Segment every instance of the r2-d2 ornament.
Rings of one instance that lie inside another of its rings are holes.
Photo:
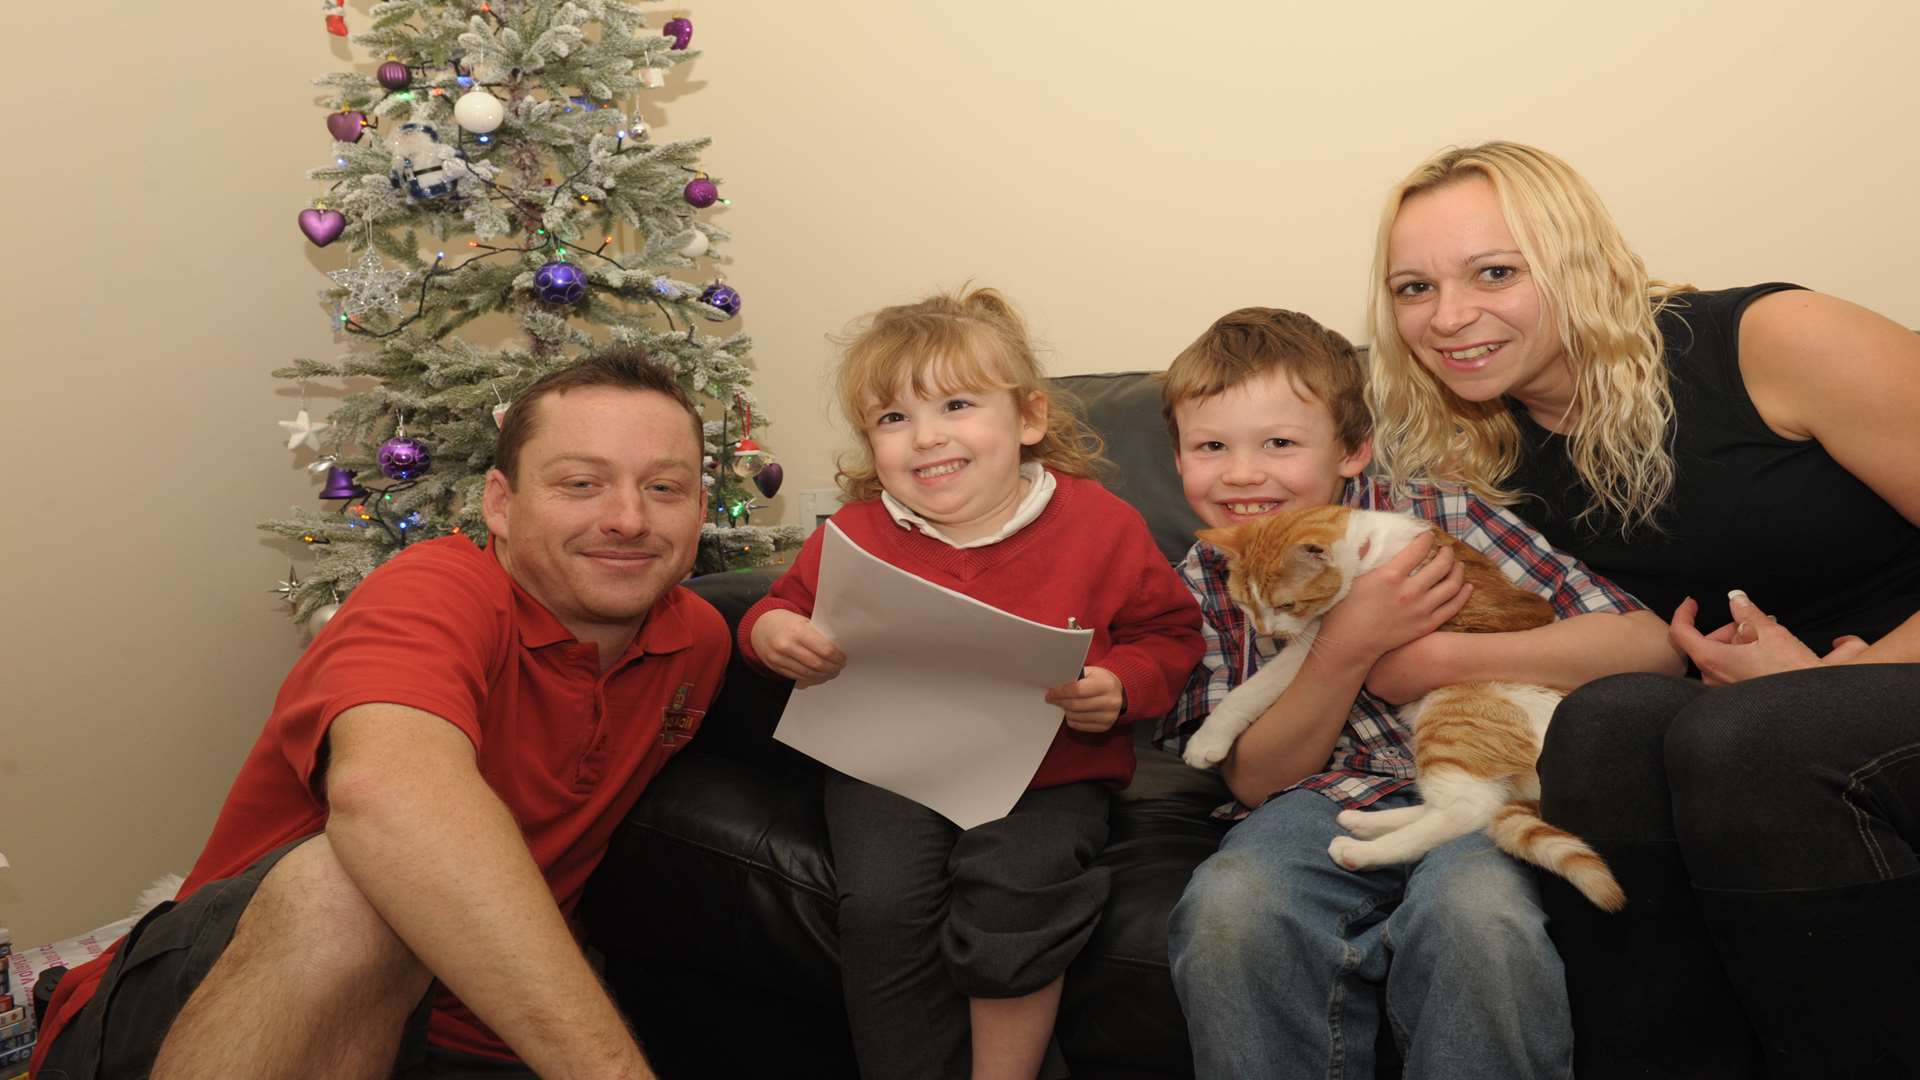
[[[443,143],[433,126],[410,121],[402,125],[386,141],[392,160],[389,176],[392,186],[414,201],[430,201],[455,195],[462,166],[449,164],[465,159],[457,148]]]

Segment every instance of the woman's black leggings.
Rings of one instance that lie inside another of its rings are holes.
[[[1914,1032],[1920,1013],[1920,664],[1842,666],[1782,674],[1720,688],[1666,676],[1635,674],[1600,679],[1568,696],[1554,716],[1540,761],[1544,818],[1585,838],[1605,857],[1628,895],[1627,910],[1608,916],[1556,878],[1544,877],[1549,929],[1566,963],[1576,1031],[1576,1073],[1584,1080],[1637,1077],[1920,1075]]]

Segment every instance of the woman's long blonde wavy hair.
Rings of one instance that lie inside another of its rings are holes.
[[[1564,347],[1575,382],[1574,417],[1566,444],[1576,470],[1594,498],[1581,518],[1597,513],[1617,521],[1623,536],[1644,526],[1657,530],[1656,513],[1673,486],[1674,470],[1670,442],[1674,410],[1660,330],[1654,317],[1686,286],[1651,280],[1592,187],[1564,161],[1539,149],[1510,142],[1447,149],[1426,160],[1391,191],[1381,218],[1373,263],[1369,400],[1375,419],[1376,458],[1397,488],[1418,477],[1463,485],[1491,501],[1508,505],[1524,494],[1502,487],[1519,462],[1520,432],[1503,401],[1468,402],[1455,394],[1413,357],[1398,330],[1388,267],[1390,233],[1402,205],[1413,197],[1477,175],[1490,182]]]
[[[1024,321],[998,290],[982,288],[959,294],[937,294],[915,303],[884,308],[862,321],[849,336],[838,340],[845,352],[833,379],[842,413],[860,437],[859,449],[839,457],[837,479],[844,496],[851,502],[877,498],[882,491],[865,434],[865,417],[871,409],[892,399],[904,385],[921,398],[958,391],[1011,393],[1022,412],[1034,392],[1048,399],[1047,430],[1038,444],[1022,447],[1021,462],[1038,461],[1057,472],[1078,477],[1091,476],[1101,460],[1101,440],[1081,422],[1075,402],[1049,386]]]

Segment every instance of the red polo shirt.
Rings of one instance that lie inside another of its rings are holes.
[[[577,641],[546,608],[513,582],[494,557],[460,537],[420,543],[387,562],[361,584],[288,674],[265,729],[242,767],[206,846],[179,894],[183,899],[205,883],[238,874],[267,851],[324,830],[328,809],[311,782],[332,720],[357,705],[389,702],[429,712],[454,725],[474,743],[480,773],[512,812],[563,914],[570,920],[584,885],[606,850],[611,833],[661,766],[691,737],[720,683],[729,654],[729,634],[720,613],[686,589],[676,587],[661,598],[621,660],[602,673],[596,645]],[[510,1058],[511,1051],[449,993],[437,999],[429,1036],[434,1046]],[[66,976],[49,1011],[40,1042],[45,1048],[89,999],[112,952]]]

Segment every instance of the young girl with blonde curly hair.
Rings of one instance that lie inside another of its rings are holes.
[[[1050,392],[1021,319],[996,291],[981,289],[880,310],[852,336],[836,378],[840,406],[862,442],[840,465],[847,502],[831,519],[858,546],[895,566],[1013,614],[1058,627],[1075,622],[1094,632],[1083,677],[1048,691],[1046,699],[1063,709],[1063,724],[1021,799],[1006,818],[963,831],[918,803],[838,773],[828,772],[825,805],[838,888],[841,965],[848,1016],[864,1078],[1064,1076],[1051,1036],[1065,970],[1092,934],[1108,894],[1108,870],[1095,862],[1107,838],[1107,794],[1130,781],[1135,763],[1128,722],[1169,710],[1201,653],[1198,609],[1136,512],[1091,478],[1094,440]],[[815,532],[790,568],[742,620],[737,641],[748,662],[809,687],[857,664],[809,622],[818,581],[822,534]]]

